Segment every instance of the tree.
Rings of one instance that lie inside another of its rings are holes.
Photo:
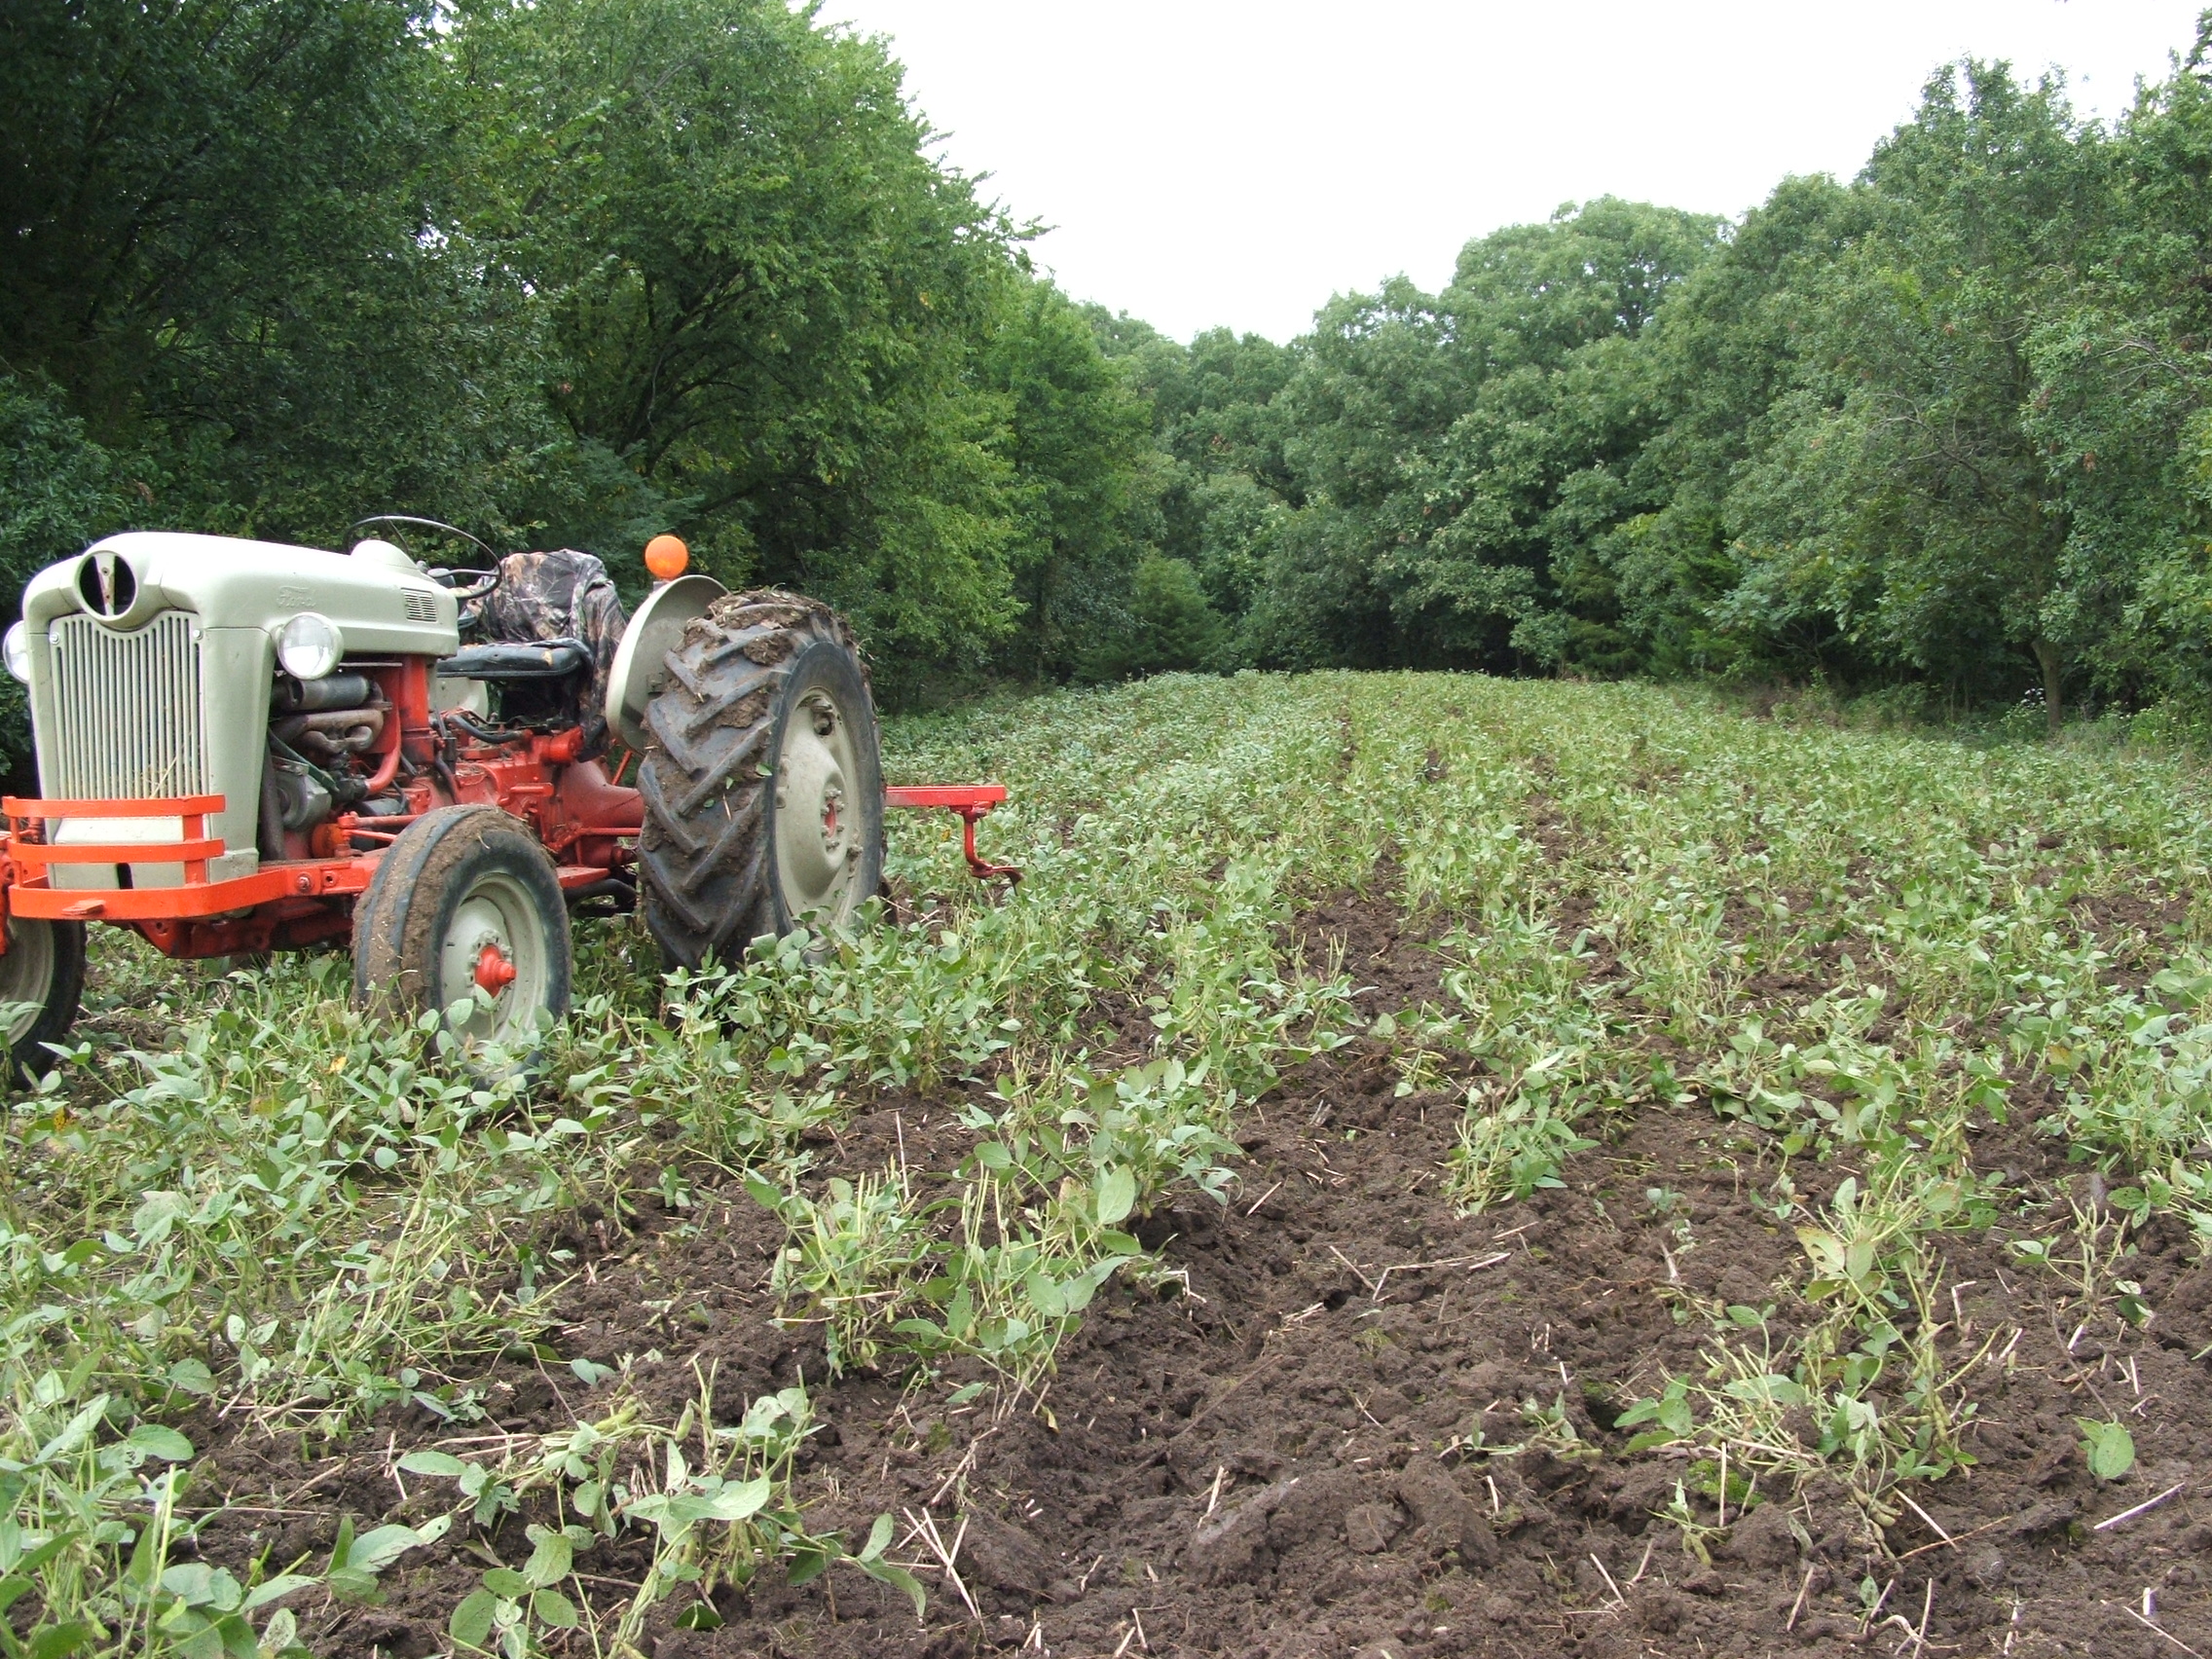
[[[1128,604],[1129,622],[1087,650],[1080,661],[1079,677],[1096,682],[1154,673],[1213,667],[1226,643],[1226,627],[1207,602],[1196,571],[1187,563],[1154,553],[1146,556],[1132,572]]]
[[[981,383],[1005,400],[1008,434],[998,451],[1014,467],[1011,494],[1017,527],[1010,556],[1024,621],[1001,660],[1028,679],[1065,678],[1100,630],[1123,624],[1142,545],[1137,533],[1149,494],[1157,495],[1152,411],[1122,365],[1105,357],[1087,316],[1049,282],[1029,277],[1016,284],[1003,320],[982,358]]]
[[[492,519],[502,474],[550,429],[537,421],[531,332],[522,294],[455,240],[441,207],[440,66],[431,7],[395,0],[183,0],[157,8],[86,0],[71,6],[11,6],[0,22],[0,361],[56,387],[96,443],[146,457],[137,476],[165,482],[143,509],[166,525],[334,539],[358,513],[399,503]]]
[[[1600,672],[1761,674],[1863,669],[1871,659],[1851,656],[1831,616],[1822,609],[1722,611],[1751,571],[1741,544],[1744,514],[1735,495],[1778,399],[1797,385],[1815,307],[1810,290],[1865,228],[1862,196],[1825,177],[1787,179],[1714,250],[1656,313],[1625,370],[1634,374],[1656,422],[1626,469],[1626,495],[1637,510],[1567,550],[1554,571],[1569,616],[1567,661]]]
[[[928,135],[880,42],[830,31],[774,0],[487,0],[464,7],[452,47],[476,148],[469,232],[543,296],[556,367],[549,399],[578,450],[619,462],[659,497],[712,571],[801,587],[844,608],[880,662],[977,658],[1014,625],[1008,461],[1000,455],[1001,408],[977,383],[978,359],[1008,302],[1010,231],[964,178],[926,154]],[[551,490],[543,502],[552,530],[591,522],[593,502]]]
[[[2088,597],[2068,555],[2067,504],[2026,418],[2040,391],[2031,350],[2040,312],[2061,299],[2084,250],[2094,246],[2105,216],[2107,147],[2097,130],[2078,126],[2054,81],[2023,91],[2002,65],[1969,64],[1931,81],[1918,117],[1879,147],[1864,175],[1872,226],[1812,289],[1813,335],[1799,389],[1778,401],[1766,449],[1739,491],[1757,556],[1824,605],[1855,640],[1935,677],[1984,687],[2002,679],[2005,652],[2024,651],[2036,664],[2053,729],[2061,718],[2067,667],[2089,645]]]
[[[1607,199],[1467,244],[1451,287],[1431,298],[1400,279],[1374,296],[1339,300],[1321,313],[1310,352],[1288,388],[1288,461],[1306,496],[1334,509],[1327,544],[1365,543],[1359,560],[1396,625],[1388,660],[1509,667],[1561,661],[1572,637],[1554,571],[1638,505],[1626,473],[1658,410],[1641,378],[1637,346],[1666,297],[1714,250],[1718,221]]]

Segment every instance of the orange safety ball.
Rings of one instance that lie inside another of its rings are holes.
[[[650,538],[645,549],[645,562],[651,574],[659,581],[669,581],[683,573],[688,565],[688,550],[686,544],[675,535],[663,534]]]

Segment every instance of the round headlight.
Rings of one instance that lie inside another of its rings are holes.
[[[325,677],[337,668],[346,649],[341,630],[328,617],[307,610],[292,617],[279,632],[276,643],[277,659],[284,672],[306,682]]]
[[[0,656],[4,656],[7,671],[21,683],[30,683],[31,670],[27,629],[25,623],[19,620],[6,630],[4,638],[0,638]]]

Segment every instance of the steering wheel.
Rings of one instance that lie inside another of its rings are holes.
[[[485,598],[500,585],[502,574],[499,557],[493,548],[479,538],[457,527],[427,518],[401,514],[380,514],[354,522],[349,534],[356,533],[372,525],[407,525],[435,531],[469,542],[494,562],[489,571],[464,570],[456,571],[438,567],[427,567],[426,573],[453,592],[457,601],[463,606]],[[475,578],[463,584],[459,578]]]

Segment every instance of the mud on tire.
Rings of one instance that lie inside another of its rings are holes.
[[[651,698],[645,721],[652,737],[638,777],[645,813],[640,846],[641,907],[647,927],[672,964],[696,967],[709,952],[730,961],[756,937],[845,922],[880,885],[883,859],[882,792],[877,729],[866,676],[848,627],[829,606],[786,591],[762,590],[727,595],[690,624],[666,660],[666,682]]]

